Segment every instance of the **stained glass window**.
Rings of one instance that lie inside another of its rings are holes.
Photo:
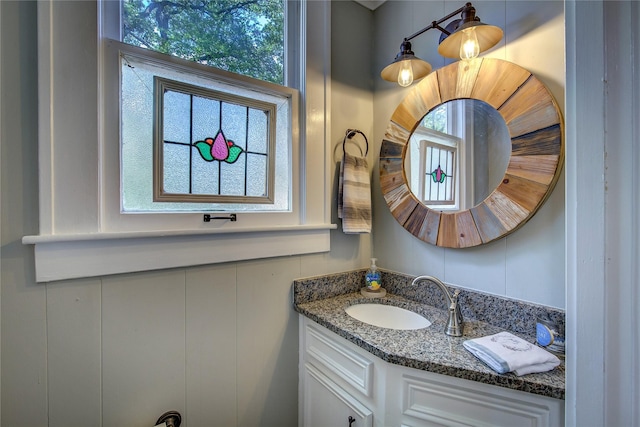
[[[276,104],[264,102],[161,78],[155,76],[156,158],[154,200],[163,201],[271,203],[273,199],[273,153],[275,149]]]
[[[459,137],[460,131],[464,126],[464,116],[460,115],[459,108],[449,102],[445,102],[432,110],[423,118],[411,137],[410,144],[405,160],[409,167],[405,166],[405,170],[410,170],[407,175],[412,191],[418,199],[430,208],[443,211],[459,209],[461,195],[459,184],[463,170],[460,163],[463,159],[459,156],[464,149],[463,140]]]
[[[424,160],[424,186],[423,201],[429,205],[450,205],[455,203],[455,179],[456,173],[455,169],[456,161],[457,147],[438,144],[428,141],[422,141],[424,154],[421,158]]]
[[[119,38],[128,45],[121,61],[121,213],[156,212],[228,211],[237,212],[290,212],[292,208],[294,131],[297,119],[293,104],[297,102],[295,90],[282,85],[292,85],[285,70],[295,76],[299,58],[285,40],[295,37],[298,27],[287,28],[293,22],[297,22],[298,6],[281,0],[260,0],[245,2],[230,0],[175,1],[121,0],[119,4]],[[155,95],[155,77],[175,82]]]
[[[272,85],[262,93],[247,82],[243,86],[227,81],[212,71],[186,72],[180,67],[159,58],[152,59],[127,53],[121,57],[121,171],[122,211],[127,213],[144,212],[224,211],[287,212],[291,210],[292,139],[293,89]]]

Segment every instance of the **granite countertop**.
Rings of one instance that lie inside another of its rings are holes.
[[[565,371],[564,362],[552,371],[541,373],[518,376],[513,373],[499,374],[491,369],[475,357],[463,347],[464,340],[495,334],[506,329],[495,326],[483,321],[464,319],[464,337],[451,337],[444,334],[444,329],[449,313],[445,310],[389,293],[385,297],[374,299],[363,297],[358,291],[309,301],[294,301],[294,308],[298,312],[385,361],[394,364],[517,390],[564,400],[565,394]],[[363,302],[395,305],[421,314],[433,323],[429,327],[417,330],[395,330],[373,326],[359,321],[346,314],[345,307]],[[509,331],[529,341],[535,343],[535,337],[516,332]]]

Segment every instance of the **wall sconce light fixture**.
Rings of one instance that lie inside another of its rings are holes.
[[[503,31],[500,27],[484,24],[475,14],[476,10],[471,3],[466,3],[463,7],[438,20],[433,22],[428,26],[405,38],[401,45],[401,50],[396,56],[393,62],[382,70],[381,76],[385,81],[396,82],[404,87],[408,86],[415,80],[421,79],[430,73],[432,69],[431,65],[425,61],[417,57],[411,49],[411,40],[429,30],[435,28],[441,31],[438,50],[442,56],[452,58],[471,59],[477,57],[481,53],[493,47],[502,39]],[[443,28],[439,25],[457,15],[461,13],[461,19],[453,20]]]

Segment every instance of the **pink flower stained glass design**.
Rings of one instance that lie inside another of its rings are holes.
[[[219,130],[215,138],[208,137],[201,141],[197,141],[193,144],[198,150],[201,156],[205,161],[210,162],[215,160],[219,161],[223,161],[227,163],[233,163],[237,160],[244,150],[240,147],[234,144],[234,142],[226,139],[222,130]]]
[[[448,175],[441,169],[440,165],[438,165],[438,166],[431,174],[434,183],[443,183]]]

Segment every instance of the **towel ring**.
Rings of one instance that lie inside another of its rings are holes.
[[[351,139],[358,133],[362,135],[365,141],[366,145],[366,149],[364,154],[365,158],[367,156],[369,147],[368,140],[365,134],[361,131],[357,129],[347,129],[345,136],[343,140],[343,152],[346,152],[345,149],[347,139]]]

